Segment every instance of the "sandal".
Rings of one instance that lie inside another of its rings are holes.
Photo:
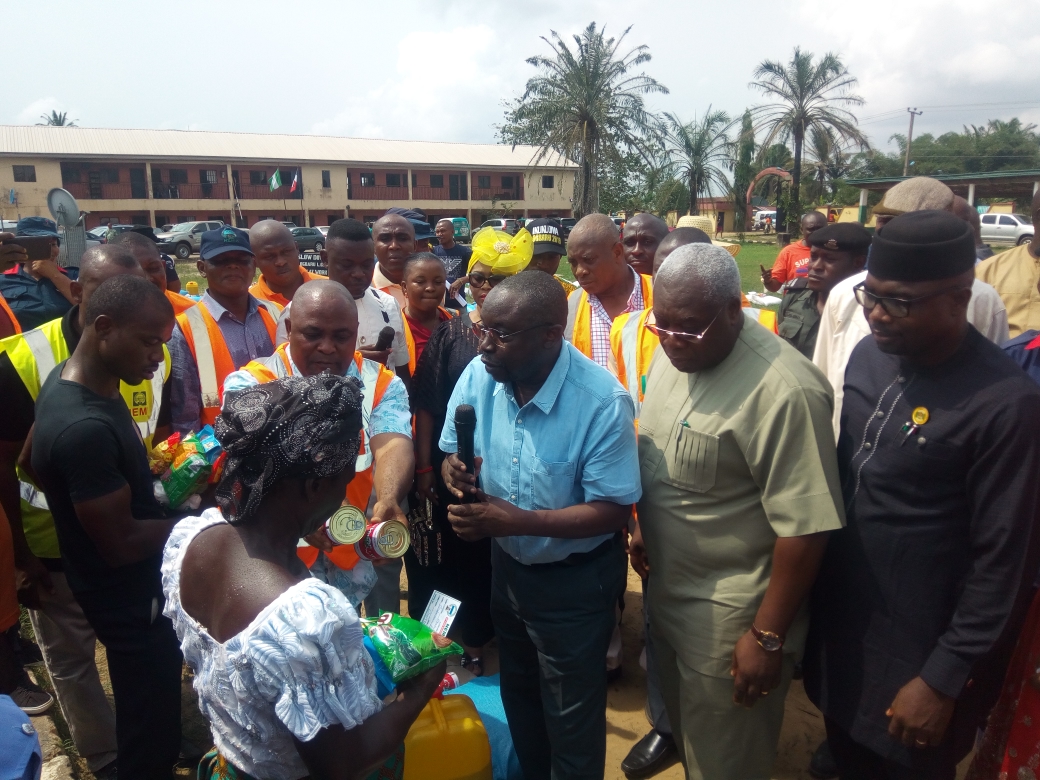
[[[482,677],[484,673],[484,667],[482,658],[471,656],[467,653],[463,653],[461,660],[461,666],[469,671],[476,677]]]

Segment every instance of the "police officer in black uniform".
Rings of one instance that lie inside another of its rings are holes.
[[[871,240],[869,232],[858,222],[831,224],[812,233],[806,240],[812,250],[807,276],[797,278],[789,284],[778,311],[778,334],[811,360],[813,356],[821,314],[831,289],[839,282],[860,272],[865,265]]]

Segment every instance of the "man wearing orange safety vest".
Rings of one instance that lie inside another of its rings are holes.
[[[151,282],[164,293],[174,309],[174,314],[178,315],[195,305],[195,301],[167,289],[167,280],[166,267],[157,246],[156,240],[142,229],[120,233],[107,243],[116,246],[121,246],[128,250],[138,262]]]
[[[176,317],[177,325],[168,346],[173,360],[172,423],[174,431],[185,433],[213,423],[218,415],[226,377],[250,361],[270,355],[274,352],[278,306],[267,301],[259,301],[248,292],[255,272],[254,257],[246,231],[228,226],[202,234],[198,270],[208,281],[208,288],[201,301]]]
[[[411,437],[411,416],[405,384],[392,371],[356,352],[358,317],[352,295],[338,282],[319,280],[306,283],[294,295],[290,318],[286,320],[288,342],[279,346],[272,356],[253,361],[225,378],[225,394],[290,375],[311,376],[326,371],[358,379],[363,385],[362,439],[355,476],[348,487],[344,503],[361,509],[372,522],[395,520],[408,523],[401,508],[414,476],[414,455]],[[377,579],[370,563],[358,559],[351,544],[333,547],[320,531],[301,543],[297,554],[318,578],[340,589],[356,607],[373,587]],[[379,611],[399,611],[399,591],[383,596],[374,607]]]
[[[267,219],[258,222],[249,229],[249,241],[255,256],[255,262],[261,273],[258,281],[248,289],[252,295],[259,300],[274,303],[281,310],[291,301],[296,290],[306,282],[324,277],[301,268],[298,248],[291,232],[283,223],[272,219]]]
[[[652,310],[648,308],[643,311],[624,313],[615,318],[610,331],[611,356],[608,367],[628,390],[634,402],[638,422],[640,408],[645,392],[645,382],[651,359],[659,343],[658,337],[645,327],[648,322],[652,323]],[[654,272],[674,250],[681,246],[694,243],[714,243],[704,231],[696,228],[682,227],[671,232],[659,243],[654,260]],[[775,333],[777,326],[776,312],[766,309],[752,308],[748,300],[741,294],[744,315]]]
[[[568,299],[568,317],[565,336],[578,350],[602,366],[607,367],[610,361],[610,332],[613,321],[621,314],[652,308],[652,281],[650,276],[638,274],[626,261],[618,230],[613,221],[604,214],[591,214],[581,219],[572,230],[568,240],[568,258],[576,280],[581,288],[571,293]]]

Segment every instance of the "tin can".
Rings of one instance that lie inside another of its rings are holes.
[[[344,505],[339,508],[326,523],[324,529],[326,535],[332,543],[337,545],[354,544],[364,536],[367,526],[365,515],[360,509],[351,505]]]
[[[371,561],[388,558],[392,559],[402,557],[409,547],[410,541],[409,529],[399,521],[391,520],[370,525],[360,540],[354,545],[356,553],[361,559]]]
[[[460,684],[458,676],[452,672],[447,672],[438,687],[434,695],[435,698],[442,698],[444,692],[458,688]]]

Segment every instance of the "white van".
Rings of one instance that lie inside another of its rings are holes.
[[[756,212],[752,226],[752,230],[763,230],[765,225],[765,221],[767,217],[771,218],[774,230],[776,226],[776,211],[761,210],[761,211]]]

